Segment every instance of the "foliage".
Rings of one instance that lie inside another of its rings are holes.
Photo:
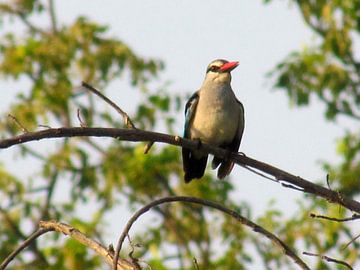
[[[325,119],[339,123],[346,119],[353,124],[353,128],[345,130],[344,138],[339,138],[337,144],[337,151],[343,160],[337,166],[324,161],[323,167],[330,179],[331,188],[338,190],[343,195],[359,198],[360,158],[360,132],[359,128],[360,116],[360,64],[359,53],[360,23],[359,17],[360,7],[360,2],[351,0],[339,1],[332,1],[328,0],[318,1],[303,0],[294,2],[298,8],[306,25],[312,30],[315,36],[315,41],[298,52],[293,52],[279,64],[275,68],[270,74],[275,80],[275,88],[285,90],[291,102],[298,106],[306,106],[310,104],[311,98],[316,97],[325,105]],[[354,255],[358,250],[358,243],[344,250],[340,249],[344,240],[349,241],[360,232],[352,231],[350,226],[328,222],[319,222],[323,224],[320,228],[313,227],[309,228],[308,233],[300,237],[306,237],[306,246],[316,248],[318,253],[328,254],[332,252],[349,263],[354,265],[356,261]],[[310,207],[315,211],[319,211],[328,215],[340,217],[350,215],[341,209],[337,209],[330,205],[313,200]],[[334,269],[329,265],[325,265],[319,262],[317,269]],[[306,230],[307,222],[301,221],[301,230]],[[320,240],[313,232],[320,232],[323,231],[323,235]],[[301,213],[309,211],[307,206]]]
[[[360,119],[360,62],[357,56],[358,52],[358,41],[360,37],[360,23],[359,16],[360,6],[359,1],[296,1],[305,22],[315,33],[317,42],[305,48],[300,52],[294,52],[275,68],[272,74],[276,79],[275,87],[285,89],[291,101],[300,106],[308,105],[312,96],[317,96],[326,106],[325,115],[327,119],[334,121],[340,116],[348,118],[354,123],[354,127],[358,126]],[[331,179],[336,179],[338,190],[347,195],[356,195],[360,191],[356,183],[359,177],[360,131],[355,128],[347,131],[343,139],[338,139],[338,152],[343,158],[342,164],[338,166],[325,165],[326,170],[330,172]]]
[[[58,24],[51,0],[47,3],[37,0],[21,0],[2,3],[0,9],[4,29],[11,28],[11,22],[23,23],[23,32],[7,32],[0,37],[0,73],[3,78],[26,81],[27,85],[21,90],[9,111],[18,122],[11,118],[4,118],[0,125],[2,137],[11,136],[20,132],[19,123],[29,131],[38,129],[40,124],[48,126],[79,126],[76,109],[80,109],[81,121],[89,126],[100,126],[123,127],[121,117],[98,105],[98,99],[77,86],[82,79],[100,89],[105,89],[118,78],[129,81],[127,88],[120,91],[136,91],[140,98],[131,117],[138,128],[151,129],[158,126],[172,133],[175,115],[182,106],[182,96],[171,95],[163,85],[151,90],[147,85],[157,77],[163,66],[162,61],[140,57],[128,46],[120,40],[108,37],[108,27],[96,23],[85,17],[79,17],[69,25]],[[37,229],[39,219],[56,219],[71,224],[89,236],[102,239],[109,221],[105,217],[114,209],[126,209],[133,210],[157,197],[175,194],[190,194],[223,202],[232,205],[228,195],[232,188],[231,184],[215,181],[209,174],[197,188],[183,185],[179,148],[154,146],[149,154],[144,155],[142,146],[116,141],[103,141],[91,138],[84,138],[45,143],[42,148],[24,144],[19,150],[21,167],[30,162],[34,164],[27,179],[24,174],[2,165],[0,172],[2,178],[0,191],[2,199],[0,219],[3,225],[0,230],[1,244],[0,251],[2,259],[21,242],[28,234]],[[134,236],[143,247],[138,253],[159,268],[163,268],[170,261],[192,268],[192,253],[198,253],[201,257],[201,264],[209,265],[212,247],[208,233],[209,225],[206,211],[197,207],[172,205],[156,209],[155,215],[157,222],[147,226],[146,230]],[[27,266],[33,269],[98,269],[103,262],[73,241],[57,236],[43,236],[45,240],[29,251],[30,256],[19,256],[13,264],[14,268]],[[32,24],[33,17],[45,15],[50,15],[49,26]],[[113,92],[107,91],[110,98]]]
[[[68,25],[58,23],[52,1],[19,0],[0,3],[0,26],[7,31],[0,36],[0,74],[4,78],[26,82],[8,111],[29,131],[39,129],[39,125],[54,126],[78,126],[77,108],[82,122],[89,126],[123,127],[121,118],[99,104],[93,95],[78,87],[81,79],[103,90],[110,97],[116,94],[110,86],[120,80],[129,82],[125,88],[118,90],[127,94],[135,92],[139,97],[131,117],[137,127],[150,130],[158,127],[172,133],[176,115],[182,106],[183,96],[168,93],[168,85],[154,86],[163,66],[161,61],[138,56],[125,42],[108,36],[108,27],[81,16]],[[24,170],[17,170],[2,163],[0,168],[0,217],[0,254],[2,259],[37,228],[38,220],[55,219],[68,223],[102,242],[109,226],[108,216],[119,209],[132,211],[141,205],[161,196],[180,194],[201,197],[220,202],[248,217],[252,216],[250,206],[230,199],[233,188],[229,182],[217,181],[209,174],[194,185],[183,185],[179,149],[168,146],[154,146],[149,154],[143,155],[143,145],[89,138],[45,142],[39,146],[23,145],[16,150],[16,167],[32,165]],[[196,257],[200,269],[253,269],[254,261],[260,258],[265,269],[291,269],[292,263],[270,243],[231,220],[210,210],[188,205],[171,204],[157,208],[143,230],[132,236],[132,241],[142,245],[134,251],[136,256],[150,264],[153,269],[177,268],[182,269],[194,269],[192,258]],[[354,57],[353,36],[359,34],[358,3],[350,1],[297,1],[306,23],[316,32],[320,44],[313,45],[301,52],[293,53],[277,66],[273,74],[276,78],[276,87],[285,89],[293,102],[298,105],[308,105],[313,93],[327,105],[327,119],[335,120],[340,114],[359,122],[359,64]],[[340,247],[351,239],[353,231],[344,224],[308,219],[308,211],[321,211],[333,216],[344,217],[349,213],[335,206],[307,197],[305,202],[301,202],[293,217],[288,217],[271,206],[257,222],[276,234],[295,249],[338,254],[350,263],[356,263],[358,246],[356,242],[343,251]],[[105,263],[74,241],[53,234],[44,236],[25,253],[18,256],[12,264],[13,269],[99,269]],[[359,178],[359,135],[349,130],[345,137],[339,141],[338,148],[345,161],[338,166],[323,165],[345,194],[357,195],[359,188],[355,180]],[[22,131],[17,122],[5,116],[0,123],[1,137],[9,137]],[[32,23],[33,17],[50,15],[49,25],[36,25]],[[312,269],[335,269],[320,260]],[[11,31],[11,22],[21,23],[23,31]],[[125,258],[129,252],[122,253]]]

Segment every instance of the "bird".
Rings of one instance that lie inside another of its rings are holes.
[[[229,151],[237,152],[239,148],[243,133],[245,124],[243,104],[237,99],[231,87],[231,76],[230,72],[238,66],[239,62],[235,61],[230,62],[223,59],[216,59],[210,63],[207,67],[205,78],[199,90],[194,93],[187,102],[185,106],[185,115],[184,138],[195,140],[223,148]],[[209,154],[200,149],[192,150],[182,147],[182,153],[184,176],[185,183],[201,178],[204,174]],[[234,165],[233,161],[214,156],[212,163],[212,170],[218,167],[217,176],[220,180],[229,175]]]

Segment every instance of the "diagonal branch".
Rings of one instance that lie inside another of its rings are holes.
[[[303,252],[304,256],[305,255],[316,257],[320,257],[319,258],[328,262],[332,262],[338,264],[346,266],[348,269],[353,270],[352,266],[349,264],[347,262],[332,258],[325,255],[318,254],[307,252]]]
[[[40,229],[35,232],[28,238],[16,249],[4,259],[0,266],[0,270],[4,270],[7,266],[21,251],[27,247],[32,245],[32,241],[39,237],[40,236],[52,230],[50,229]]]
[[[171,196],[169,197],[165,197],[151,202],[140,209],[133,215],[126,225],[118,241],[113,262],[113,269],[116,270],[118,265],[117,263],[122,245],[132,226],[139,217],[147,212],[152,208],[161,204],[173,202],[183,202],[197,204],[213,208],[218,210],[232,217],[242,224],[250,228],[254,231],[264,236],[270,240],[276,245],[282,249],[284,253],[288,256],[302,269],[310,270],[310,268],[298,257],[294,251],[275,235],[248,219],[242,216],[236,212],[218,203],[211,201],[203,199],[193,197],[177,196]]]
[[[13,259],[23,250],[27,247],[31,245],[35,239],[48,232],[53,231],[59,232],[69,236],[75,240],[79,242],[85,246],[94,250],[97,254],[105,259],[107,263],[112,264],[114,254],[109,250],[99,243],[87,237],[77,229],[67,224],[54,221],[39,221],[40,228],[26,239],[23,243],[4,259],[0,266],[0,270],[4,270]],[[132,263],[125,260],[119,260],[117,265],[119,269],[124,270],[133,270],[138,269],[137,266]]]
[[[166,134],[135,129],[96,128],[74,127],[76,128],[51,128],[35,132],[31,132],[3,140],[0,140],[0,149],[9,147],[27,142],[50,138],[75,137],[83,136],[104,137],[110,137],[125,141],[140,142],[158,142],[185,147],[191,149],[198,149],[198,142]],[[316,184],[297,176],[268,164],[234,152],[230,153],[226,150],[203,143],[202,146],[203,151],[221,158],[231,158],[237,165],[246,166],[256,169],[274,177],[285,187],[289,186],[303,192],[322,197],[330,202],[339,204],[352,211],[360,213],[360,203],[350,198],[342,196],[337,192]]]
[[[123,118],[126,126],[129,128],[135,129],[136,128],[135,126],[126,112],[121,109],[121,108],[108,98],[95,88],[89,84],[85,82],[82,82],[82,86],[96,95],[102,99],[116,110]]]
[[[111,252],[98,242],[87,237],[77,229],[67,224],[54,221],[41,221],[39,224],[42,229],[47,229],[53,231],[59,232],[69,236],[83,245],[92,249],[99,255],[105,259],[107,263],[111,264],[113,260],[113,256],[112,252]],[[133,264],[125,260],[119,260],[117,266],[122,270],[131,270],[138,269]]]

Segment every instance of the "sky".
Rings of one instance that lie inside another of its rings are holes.
[[[306,27],[297,9],[286,1],[274,1],[266,6],[259,0],[234,0],[222,1],[214,0],[182,1],[151,0],[113,1],[108,0],[76,1],[63,0],[55,2],[59,23],[71,23],[78,15],[84,15],[95,21],[110,26],[109,35],[123,40],[139,55],[147,58],[154,57],[164,61],[165,69],[160,76],[159,82],[170,82],[169,91],[191,93],[198,90],[204,77],[206,66],[213,60],[219,58],[240,62],[239,67],[232,72],[232,87],[245,108],[246,126],[240,150],[251,157],[268,163],[312,181],[325,180],[326,173],[321,169],[321,160],[335,163],[338,159],[335,150],[335,140],[343,134],[344,127],[348,127],[349,123],[342,121],[331,123],[323,119],[324,106],[313,98],[310,107],[300,108],[293,107],[283,91],[272,89],[271,85],[272,79],[265,75],[290,53],[305,47],[316,42],[316,38]],[[283,188],[278,184],[262,178],[239,167],[235,167],[230,180],[237,185],[233,196],[236,201],[246,201],[253,207],[253,216],[260,216],[268,206],[270,200],[276,199],[275,206],[280,208],[290,215],[296,212],[296,199],[301,198],[301,194],[294,190]],[[17,82],[0,82],[0,100],[1,112],[5,111],[9,103],[15,101],[13,93],[21,88]],[[111,85],[116,95],[110,98],[131,114],[133,104],[127,100],[129,95],[136,104],[136,96],[132,95],[130,88]],[[181,114],[176,129],[177,135],[181,135],[183,126],[183,114]],[[2,152],[0,158],[6,157]]]
[[[313,181],[325,178],[325,173],[321,169],[320,160],[337,161],[334,142],[343,133],[343,127],[325,121],[323,116],[324,106],[314,99],[309,107],[299,109],[292,107],[284,92],[272,89],[271,79],[265,75],[271,70],[292,51],[299,50],[316,41],[315,36],[306,27],[297,9],[286,1],[274,1],[269,5],[265,5],[260,1],[249,0],[233,1],[167,1],[163,0],[153,1],[105,1],[94,0],[85,2],[79,1],[58,1],[57,6],[59,21],[70,23],[78,15],[85,15],[98,22],[109,25],[110,35],[117,37],[125,42],[138,54],[145,57],[154,57],[164,60],[165,68],[160,80],[172,82],[168,89],[175,92],[184,91],[190,94],[199,88],[205,75],[206,66],[214,59],[221,58],[240,61],[239,67],[233,71],[232,87],[245,108],[246,126],[240,150],[253,157]],[[292,205],[299,192],[285,189],[278,185],[246,171],[237,166],[232,173],[232,180],[237,186],[236,198],[249,201],[254,208],[254,215],[260,214],[267,206],[270,199],[276,198],[279,205]],[[115,101],[127,111],[131,113],[132,107],[128,102],[122,102],[129,97],[129,91],[112,86],[118,91]],[[176,131],[181,135],[183,127],[183,116],[181,113]]]

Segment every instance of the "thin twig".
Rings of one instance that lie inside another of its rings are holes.
[[[57,20],[55,12],[54,4],[53,0],[48,0],[49,11],[51,22],[52,30],[55,35],[57,32]]]
[[[332,262],[338,264],[346,266],[348,269],[353,270],[352,266],[349,264],[347,262],[335,259],[328,256],[307,252],[303,252],[304,256],[305,255],[316,257],[320,257],[319,258],[328,262]]]
[[[117,268],[117,263],[122,245],[131,228],[134,223],[139,217],[147,212],[152,208],[161,204],[173,202],[182,202],[198,204],[216,209],[225,213],[229,215],[238,221],[242,224],[249,227],[254,231],[261,234],[270,240],[276,245],[280,247],[286,255],[290,257],[301,269],[305,269],[309,270],[310,268],[293,252],[291,248],[286,245],[283,241],[273,234],[250,220],[242,216],[236,212],[218,203],[203,199],[193,197],[177,196],[171,196],[169,197],[165,197],[151,202],[140,209],[133,215],[127,223],[118,241],[113,262],[113,269],[116,270]]]
[[[1,263],[0,268],[0,270],[4,270],[11,261],[24,249],[28,246],[30,246],[32,241],[37,238],[41,235],[46,233],[52,230],[53,229],[46,228],[48,229],[41,228],[35,232],[28,238],[17,248],[5,258],[5,260]]]
[[[27,19],[25,14],[23,12],[17,11],[16,10],[15,14],[18,15],[19,19],[29,28],[29,30],[35,33],[40,33],[38,34],[46,35],[47,33],[43,30],[39,28],[33,24]]]
[[[86,123],[82,120],[81,115],[81,111],[78,107],[77,112],[77,117],[81,127],[87,127]]]
[[[339,222],[344,222],[351,221],[355,220],[360,219],[360,215],[354,213],[352,217],[345,218],[341,218],[331,217],[323,215],[318,215],[314,213],[310,213],[310,217],[313,218],[323,219],[328,220]]]
[[[87,137],[91,136],[96,137],[110,137],[125,141],[140,142],[154,141],[183,147],[194,150],[199,148],[199,144],[195,141],[166,134],[136,129],[95,128],[86,128],[76,127],[74,128],[53,128],[22,134],[8,139],[0,140],[0,149],[9,147],[27,142],[50,138]],[[325,199],[330,202],[339,204],[350,210],[360,214],[360,202],[344,196],[339,196],[339,193],[295,175],[258,160],[236,153],[230,153],[226,150],[203,143],[201,146],[202,151],[223,158],[227,158],[233,160],[236,164],[248,166],[263,172],[274,177],[282,183],[287,183],[302,189],[304,193],[308,193]]]
[[[244,168],[255,174],[256,174],[262,177],[271,181],[279,183],[277,182],[280,182],[276,179],[270,177],[260,172],[259,172],[256,170],[245,165],[240,165]]]
[[[279,183],[284,187],[292,189],[299,191],[304,192],[304,189],[298,187],[291,184],[287,184],[282,182]]]
[[[12,219],[4,209],[0,207],[0,212],[3,216],[5,220],[8,224],[17,237],[23,240],[26,240],[26,235],[24,235],[20,228]],[[37,243],[31,243],[29,246],[30,249],[34,252],[39,260],[46,264],[47,264],[46,258],[44,256],[39,250],[36,244]]]
[[[111,106],[123,117],[125,125],[129,128],[136,129],[135,125],[133,123],[127,113],[121,109],[121,108],[108,98],[95,88],[87,83],[86,82],[82,82],[82,86],[88,90],[89,90],[95,94],[102,99]]]
[[[17,126],[21,128],[20,129],[22,130],[22,132],[26,133],[30,132],[23,126],[25,125],[22,125],[18,119],[14,116],[12,114],[8,114],[8,117],[12,119]]]
[[[86,82],[82,82],[82,86],[89,90],[98,96],[106,102],[111,106],[123,117],[125,124],[128,128],[136,129],[136,127],[133,123],[131,119],[125,111],[124,111],[118,106],[108,98],[95,88],[87,83]],[[154,143],[154,142],[151,141],[147,143],[144,148],[144,154],[147,154],[150,150]]]
[[[193,261],[194,265],[196,270],[200,270],[198,263],[196,258],[194,256]]]
[[[352,241],[350,241],[342,247],[342,250],[345,250],[347,247],[358,239],[360,238],[360,234],[357,235],[357,236],[352,239],[350,240]]]

